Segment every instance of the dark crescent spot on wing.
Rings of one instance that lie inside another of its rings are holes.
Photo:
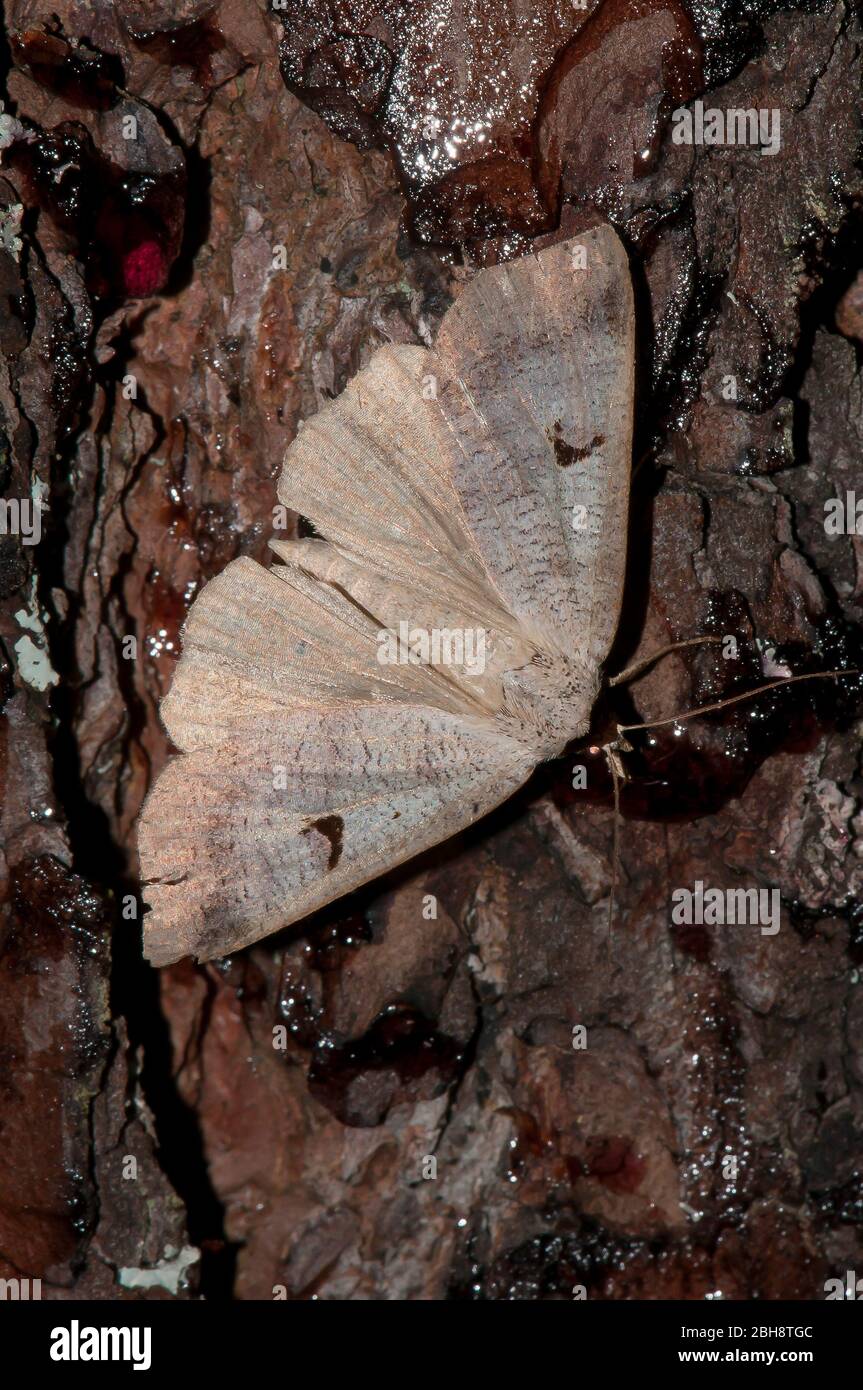
[[[556,421],[553,431],[546,431],[549,441],[553,447],[557,464],[561,467],[569,467],[572,463],[585,460],[593,451],[604,443],[605,435],[596,435],[586,447],[576,448],[565,441],[562,436],[561,421]]]
[[[307,834],[314,829],[327,839],[330,846],[330,850],[327,867],[329,871],[336,867],[341,857],[343,840],[343,819],[337,815],[330,815],[316,819],[303,829],[302,834]]]

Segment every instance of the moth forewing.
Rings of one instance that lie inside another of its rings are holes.
[[[458,447],[454,474],[457,491],[487,572],[510,611],[570,655],[580,654],[598,665],[605,659],[617,628],[625,569],[634,390],[634,305],[626,252],[615,233],[605,226],[475,277],[444,319],[435,350],[444,376],[438,398]]]

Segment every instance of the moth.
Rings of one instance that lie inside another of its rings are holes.
[[[543,760],[555,758],[586,732],[621,608],[626,555],[634,388],[634,305],[627,254],[612,228],[601,227],[474,276],[445,315],[433,350],[417,346],[383,346],[340,395],[307,421],[286,453],[277,498],[313,523],[316,538],[270,541],[276,559],[269,570],[248,558],[237,559],[203,588],[188,614],[179,661],[161,715],[179,754],[168,762],[148,796],[138,827],[145,901],[144,951],[156,966],[192,954],[203,960],[233,952],[301,918],[473,824],[515,792]]]

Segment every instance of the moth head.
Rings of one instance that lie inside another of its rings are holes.
[[[503,717],[509,726],[509,735],[528,742],[542,760],[559,757],[571,741],[584,735],[588,730],[592,709],[599,691],[600,675],[597,664],[559,652],[536,651],[526,664],[503,675]]]

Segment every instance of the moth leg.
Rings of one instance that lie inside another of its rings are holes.
[[[621,826],[620,793],[621,785],[630,779],[622,754],[632,751],[632,747],[623,735],[618,725],[617,737],[612,741],[602,746],[601,750],[605,758],[612,780],[614,807],[612,856],[612,876],[607,917],[607,948],[610,954],[611,937],[621,865],[620,858],[620,830]]]
[[[611,940],[620,870],[620,829],[621,825],[620,794],[621,783],[629,778],[620,754],[623,750],[618,747],[619,739],[602,747],[612,780],[614,804],[612,855],[612,875],[607,916],[607,949],[610,956]]]

